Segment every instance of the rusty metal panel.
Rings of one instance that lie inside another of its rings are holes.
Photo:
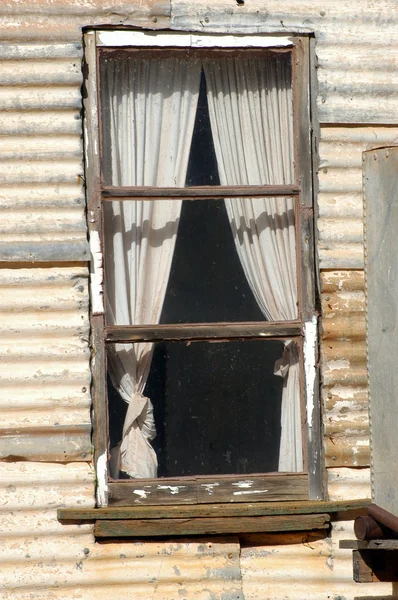
[[[398,514],[398,502],[396,497],[395,484],[398,474],[398,464],[396,452],[396,433],[398,425],[397,408],[397,357],[398,347],[396,330],[397,322],[398,277],[397,248],[398,206],[397,176],[398,172],[398,147],[389,147],[365,152],[363,158],[363,171],[365,211],[366,289],[367,301],[367,341],[372,450],[372,489],[375,502],[394,514]]]
[[[363,269],[363,211],[362,188],[362,152],[373,147],[398,143],[398,127],[321,127],[321,128],[319,151],[319,165],[318,180],[319,184],[318,203],[318,248],[320,267],[324,269]]]
[[[349,0],[334,0],[320,5],[313,2],[294,0],[286,2],[254,0],[239,3],[228,0],[205,0],[198,5],[190,0],[177,0],[172,2],[171,28],[241,33],[277,32],[294,33],[312,32],[316,35],[318,86],[317,103],[320,123],[363,123],[398,124],[396,97],[398,82],[398,54],[396,50],[396,33],[398,17],[395,3],[390,0],[380,0],[376,3],[368,2],[356,9]]]
[[[365,335],[365,309],[364,276],[362,271],[333,271],[321,273],[322,293],[322,321],[321,354],[323,384],[322,391],[326,467],[364,467],[369,465],[370,461]]]
[[[0,261],[15,262],[65,262],[89,260],[83,186],[81,99],[82,72],[81,65],[83,49],[82,43],[70,44],[20,44],[0,44],[0,207],[2,214],[0,229]]]
[[[95,543],[91,524],[61,524],[56,517],[56,506],[94,506],[94,470],[85,463],[66,464],[0,463],[0,495],[2,499],[0,514],[2,534],[0,549],[0,567],[2,592],[5,598],[39,600],[46,598],[59,599],[78,597],[82,600],[101,599],[124,600],[125,598],[167,600],[174,598],[225,600],[243,600],[238,541],[234,537],[167,540],[153,542],[129,541],[121,543],[114,541],[110,544]]]
[[[370,598],[369,589],[366,585],[359,585],[352,580],[352,558],[351,551],[339,550],[339,540],[353,538],[353,521],[337,521],[332,524],[331,536],[324,539],[316,539],[315,531],[308,535],[280,534],[280,540],[276,535],[267,542],[265,536],[257,546],[253,541],[249,546],[243,546],[241,552],[243,591],[245,600],[257,600],[262,597],[271,600],[325,600],[330,599],[353,600],[357,598]],[[381,584],[375,590],[376,594],[370,597],[385,598],[391,594],[391,584]]]
[[[141,0],[134,2],[127,0],[93,0],[89,2],[80,0],[6,0],[0,4],[0,39],[7,42],[32,41],[74,42],[80,43],[82,39],[82,28],[92,25],[112,25],[137,26],[155,29],[168,27],[170,14],[170,0]]]
[[[88,298],[88,272],[86,267],[82,267],[14,268],[0,269],[0,335],[2,342],[0,350],[0,458],[11,460],[16,459],[54,461],[89,461],[91,450],[90,392]]]

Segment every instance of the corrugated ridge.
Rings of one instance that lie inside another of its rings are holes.
[[[91,452],[90,386],[91,378],[89,367],[88,276],[86,267],[74,267],[54,268],[0,269],[0,333],[2,341],[0,352],[0,457],[11,459],[15,457],[27,460],[60,461],[89,460]]]
[[[0,205],[2,212],[0,231],[0,260],[9,261],[87,261],[89,257],[84,207],[82,151],[81,91],[82,75],[81,65],[83,49],[81,44],[65,44],[53,45],[40,43],[0,46]]]
[[[366,372],[364,275],[362,271],[336,271],[321,273],[322,289],[322,341],[321,348],[323,385],[322,389],[326,466],[362,467],[368,466],[370,461],[369,446],[369,427]]]
[[[362,152],[373,147],[398,143],[398,127],[321,127],[321,138],[319,148],[320,163],[318,177],[319,184],[318,205],[318,249],[321,268],[328,269],[363,268],[363,210],[362,187]]]

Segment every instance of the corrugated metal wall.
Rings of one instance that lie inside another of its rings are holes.
[[[95,475],[90,464],[90,385],[88,335],[87,251],[83,185],[81,126],[81,92],[82,26],[93,24],[134,24],[140,26],[232,31],[316,31],[319,89],[317,104],[321,122],[318,231],[323,313],[322,361],[325,444],[329,496],[335,500],[370,496],[364,323],[361,169],[361,150],[398,141],[396,22],[398,18],[394,1],[362,2],[358,8],[347,0],[326,0],[320,4],[291,0],[286,3],[251,0],[240,6],[231,0],[193,2],[189,0],[127,2],[123,0],[4,0],[0,8],[0,259],[0,310],[1,357],[0,366],[0,409],[1,413],[0,464],[0,597],[8,599],[91,598],[126,598],[169,600],[173,598],[303,600],[390,594],[392,586],[353,586],[350,553],[336,550],[339,537],[352,537],[351,524],[337,522],[331,538],[278,544],[274,538],[251,540],[240,548],[237,539],[94,544],[91,525],[62,525],[56,521],[57,506],[93,506]]]

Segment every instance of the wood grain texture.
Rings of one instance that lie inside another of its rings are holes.
[[[309,514],[326,513],[343,513],[349,511],[359,511],[369,504],[371,500],[354,500],[352,501],[318,502],[314,501],[296,502],[272,502],[238,503],[194,505],[148,506],[119,507],[115,506],[100,509],[86,508],[58,508],[58,519],[65,521],[112,519],[144,519],[212,517],[263,516]]]
[[[277,531],[293,531],[329,528],[330,516],[326,514],[307,515],[260,517],[251,517],[197,518],[171,519],[100,520],[95,523],[94,531],[95,537],[146,537],[178,535],[197,535]]]
[[[398,550],[398,539],[381,539],[377,540],[367,540],[362,541],[358,540],[341,540],[339,546],[341,549],[364,550],[373,550],[371,551],[382,550],[391,551]]]
[[[212,198],[211,199],[235,197],[280,197],[297,195],[299,191],[298,185],[278,185],[248,186],[205,186],[195,187],[177,188],[133,187],[123,186],[125,187],[107,186],[102,187],[102,196],[104,200],[134,200],[139,199],[144,200],[163,199],[167,200],[175,198],[196,200]]]
[[[116,343],[123,343],[145,341],[158,341],[189,340],[204,341],[211,339],[233,339],[250,338],[267,339],[291,337],[301,335],[302,327],[300,323],[294,322],[266,322],[228,323],[208,323],[168,325],[170,324],[131,326],[108,326],[105,331],[105,338],[107,342]]]
[[[309,477],[305,474],[270,474],[268,475],[231,476],[206,477],[156,480],[141,480],[113,483],[109,483],[109,505],[127,506],[132,505],[167,505],[236,502],[282,501],[297,500],[308,500],[307,486]]]

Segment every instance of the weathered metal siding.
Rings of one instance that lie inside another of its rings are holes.
[[[362,187],[362,151],[379,146],[398,144],[398,127],[362,127],[322,126],[320,131],[318,180],[319,184],[318,205],[318,250],[321,269],[363,269],[363,210]],[[377,112],[377,104],[373,110]]]
[[[89,261],[87,240],[84,199],[81,129],[82,42],[74,44],[46,45],[40,44],[0,44],[0,209],[2,213],[0,228],[0,260],[13,262],[20,261]]]
[[[365,498],[370,492],[364,329],[361,169],[361,150],[398,141],[396,28],[398,17],[394,1],[364,2],[357,8],[348,0],[326,0],[321,5],[295,0],[286,3],[251,0],[239,7],[234,0],[201,1],[171,0],[5,0],[0,6],[0,255],[14,263],[0,272],[1,381],[0,402],[2,434],[0,472],[0,597],[7,599],[124,598],[167,600],[174,598],[221,599],[313,599],[369,597],[369,586],[353,585],[350,552],[337,550],[338,537],[353,537],[349,524],[337,523],[330,539],[279,545],[269,539],[239,548],[236,539],[94,544],[91,525],[61,525],[56,519],[56,506],[93,506],[95,475],[90,463],[90,422],[87,270],[73,265],[31,268],[15,261],[86,260],[86,227],[83,206],[81,123],[81,91],[82,27],[94,24],[130,24],[139,26],[222,31],[315,31],[319,87],[317,105],[321,126],[318,229],[323,303],[322,375],[328,490],[331,499]],[[376,586],[374,595],[391,594],[391,585]],[[366,127],[343,127],[343,123],[354,125],[365,123]]]
[[[78,267],[16,268],[0,268],[0,458],[9,460],[87,461],[91,453],[90,392],[88,294],[88,271],[86,266]]]
[[[188,0],[172,1],[171,24],[173,28],[192,29],[203,31],[260,32],[315,32],[317,41],[318,73],[319,88],[317,102],[320,123],[349,123],[353,124],[368,123],[392,124],[398,122],[396,104],[398,55],[395,50],[398,19],[395,2],[391,0],[367,1],[354,5],[348,0],[327,0],[321,3],[297,0],[290,0],[282,3],[277,0],[250,0],[239,6],[233,0],[203,0],[198,4]]]

